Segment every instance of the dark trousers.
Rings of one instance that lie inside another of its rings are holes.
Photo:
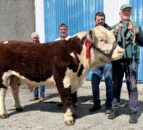
[[[138,99],[137,82],[138,66],[138,62],[133,62],[129,59],[120,59],[122,60],[114,61],[112,62],[112,66],[113,78],[112,76],[113,82],[113,96],[112,109],[115,110],[119,109],[120,105],[120,98],[122,83],[124,75],[125,72],[125,75],[127,87],[129,98],[129,108],[131,113],[136,113],[138,108]]]
[[[77,91],[73,93],[72,94],[72,100],[73,104],[77,103],[77,99],[78,101],[77,96]]]

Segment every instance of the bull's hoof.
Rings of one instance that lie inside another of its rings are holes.
[[[8,118],[8,115],[6,114],[2,114],[4,115],[0,115],[0,118],[3,119]]]
[[[71,126],[74,125],[74,121],[72,120],[70,121],[65,121],[65,123],[67,126]]]
[[[22,112],[23,110],[23,108],[21,106],[20,108],[16,108],[17,113],[18,112]]]

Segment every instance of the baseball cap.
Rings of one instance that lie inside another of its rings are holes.
[[[126,8],[131,8],[132,10],[132,6],[129,4],[123,4],[120,8],[120,10],[122,10]]]

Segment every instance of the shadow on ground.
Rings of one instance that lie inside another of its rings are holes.
[[[56,104],[60,102],[52,101],[48,101],[48,99],[50,99],[54,97],[59,96],[58,94],[53,94],[47,97],[46,98],[45,102],[42,103],[36,102],[26,105],[22,108],[25,110],[22,112],[35,111],[50,112],[59,113],[63,113],[63,109],[62,105],[61,107],[56,106],[58,105]],[[91,113],[87,110],[92,107],[92,96],[80,96],[78,99],[79,102],[77,107],[75,108],[75,112],[77,115],[77,119],[84,117],[88,115],[99,113],[103,113],[105,112],[105,108],[104,104],[102,104],[102,108],[99,111]],[[121,99],[121,107],[119,113],[120,111],[120,115],[118,116],[123,115],[128,115],[130,114],[128,104],[129,101],[124,99]],[[141,101],[139,101],[139,106],[138,117],[140,117],[143,111],[143,102]],[[10,109],[8,110],[9,116],[12,116],[19,113],[20,112],[16,112],[15,109]],[[102,102],[105,102],[105,99],[102,99]]]

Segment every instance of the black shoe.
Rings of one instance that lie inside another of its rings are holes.
[[[75,109],[78,105],[78,103],[74,103],[73,106]]]
[[[116,118],[119,114],[119,111],[117,110],[112,110],[110,114],[108,115],[108,119],[112,119],[111,120]]]
[[[37,97],[32,97],[34,98],[30,99],[30,101],[34,101],[40,99]]]
[[[94,106],[88,110],[90,111],[88,112],[95,112],[101,109],[101,106]]]
[[[137,113],[132,113],[130,116],[129,123],[136,124],[134,123],[138,123],[138,120]]]
[[[112,108],[110,107],[106,107],[105,110],[105,114],[110,114],[112,112]]]
[[[106,114],[110,114],[111,113],[111,109],[106,109],[105,112]]]
[[[63,105],[61,102],[57,104],[57,107],[62,107]]]
[[[39,101],[40,103],[44,102],[45,98],[44,97],[40,97]]]

